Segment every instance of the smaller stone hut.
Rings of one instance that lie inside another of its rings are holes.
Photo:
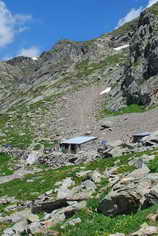
[[[141,142],[141,141],[143,138],[151,135],[152,134],[148,132],[145,132],[141,133],[137,133],[132,135],[133,139],[133,143],[137,143]]]

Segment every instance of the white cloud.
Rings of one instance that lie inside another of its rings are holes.
[[[158,0],[149,0],[147,7],[147,8],[152,6],[154,4],[158,2]]]
[[[31,19],[32,17],[31,15],[13,14],[11,12],[7,7],[5,3],[1,0],[0,1],[0,47],[3,47],[13,42],[17,33],[21,32],[25,29],[24,25],[27,21]]]
[[[126,16],[122,18],[119,20],[116,28],[117,28],[134,19],[139,16],[142,11],[146,8],[148,8],[152,6],[154,4],[158,2],[158,0],[149,0],[147,5],[144,9],[141,5],[141,7],[137,9],[134,8],[129,11]]]
[[[39,56],[40,52],[40,49],[38,47],[34,46],[33,46],[29,48],[24,48],[19,51],[17,55],[18,56],[35,57]]]
[[[9,56],[5,56],[1,58],[0,59],[2,61],[6,61],[11,59],[13,58]]]
[[[140,8],[136,9],[134,9],[134,8],[130,10],[126,16],[120,19],[118,23],[117,28],[134,19],[139,16],[143,9],[141,6]]]

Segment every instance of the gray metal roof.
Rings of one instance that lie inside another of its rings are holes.
[[[91,136],[81,136],[79,137],[72,138],[70,139],[66,139],[61,141],[61,144],[82,144],[87,142],[92,141],[98,138]]]
[[[143,133],[137,133],[132,135],[135,137],[141,137],[150,136],[152,134],[148,132],[141,132]]]

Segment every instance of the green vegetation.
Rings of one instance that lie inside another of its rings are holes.
[[[0,141],[1,145],[4,144],[10,144],[14,147],[17,147],[23,149],[27,148],[32,142],[32,129],[30,119],[27,115],[24,110],[24,106],[21,110],[16,112],[17,113],[12,113],[9,115],[7,115],[8,119],[7,117],[8,125],[4,124],[2,128],[1,127],[1,132],[5,135],[0,137]]]
[[[120,173],[130,172],[134,170],[134,167],[128,165],[129,160],[135,158],[144,154],[145,153],[156,154],[158,150],[139,153],[131,154],[124,156],[114,158],[104,159],[99,159],[95,161],[89,163],[83,164],[76,166],[72,166],[64,167],[59,169],[53,170],[47,168],[43,168],[41,172],[33,174],[29,174],[21,179],[17,179],[0,185],[0,197],[5,196],[13,196],[17,199],[22,200],[31,200],[35,199],[40,195],[47,191],[52,190],[56,188],[55,183],[64,179],[67,177],[71,177],[75,181],[75,185],[79,184],[83,181],[85,177],[77,177],[76,174],[77,173],[84,169],[85,170],[99,170],[102,174],[108,168],[115,166],[119,168],[116,170]],[[60,229],[60,224],[56,227],[61,233],[61,235],[69,236],[74,235],[79,236],[83,235],[87,236],[87,231],[89,236],[97,235],[101,236],[103,235],[107,236],[111,233],[122,232],[127,233],[132,232],[138,228],[145,221],[146,217],[149,213],[154,211],[158,209],[157,206],[145,210],[139,211],[135,214],[124,216],[118,216],[114,218],[106,217],[96,211],[96,209],[101,200],[104,198],[110,189],[107,178],[103,178],[101,182],[97,186],[97,190],[92,199],[89,199],[87,203],[87,207],[74,215],[75,218],[80,216],[82,223],[73,227],[69,226],[64,229]],[[0,156],[1,166],[6,169],[6,173],[12,162],[12,159],[6,154],[1,153]],[[153,163],[150,163],[152,170],[152,166],[157,165],[158,159],[154,159]],[[0,225],[0,230],[4,229],[6,225]],[[2,211],[4,206],[0,206]]]
[[[125,155],[120,157],[111,158],[99,159],[93,162],[91,162],[85,165],[87,171],[88,170],[94,170],[98,169],[101,172],[105,171],[106,167],[107,168],[113,167],[116,162],[118,162],[117,166],[119,167],[123,165],[127,165],[129,160],[130,160],[131,156],[132,157],[134,156],[130,154],[129,155]]]
[[[143,112],[145,111],[145,107],[143,106],[141,106],[136,104],[133,104],[129,105],[123,108],[116,112],[111,111],[106,109],[103,109],[100,111],[99,118],[103,118],[108,115],[116,116],[117,115],[121,115],[127,113],[136,113]]]
[[[77,76],[79,77],[86,76],[90,75],[91,74],[97,70],[101,69],[105,67],[119,63],[123,63],[125,60],[125,59],[124,55],[120,54],[116,54],[109,56],[104,59],[104,60],[99,63],[93,63],[89,64],[88,60],[86,60],[82,62],[81,63],[76,65],[76,68],[78,72]]]
[[[125,165],[123,165],[118,168],[117,171],[118,174],[131,172],[136,169],[135,168],[134,166],[131,166],[127,164]]]
[[[109,34],[112,34],[114,36],[121,35],[125,33],[127,33],[134,30],[138,22],[138,18],[137,18],[133,20],[132,21],[127,23],[115,30],[111,33]]]
[[[158,152],[157,155],[154,160],[151,160],[148,165],[148,166],[151,171],[151,172],[155,172],[153,173],[158,172]]]
[[[4,223],[0,223],[0,233],[2,236],[3,231],[10,226],[10,224]]]
[[[62,180],[67,177],[74,177],[76,184],[80,184],[81,180],[80,178],[75,177],[75,173],[82,170],[78,167],[79,168],[74,167],[66,167],[55,170],[49,170],[45,168],[42,172],[35,174],[30,174],[26,176],[22,179],[17,179],[0,185],[0,197],[6,195],[11,196],[15,196],[16,199],[27,200],[32,200],[37,198],[38,196],[47,191],[55,188],[54,184],[57,182]],[[33,180],[33,182],[29,182],[29,180]],[[14,186],[14,188],[11,187]]]
[[[158,16],[158,4],[157,3],[155,4],[151,7],[149,9],[150,12],[157,16]]]
[[[13,170],[11,168],[14,166],[15,158],[12,157],[5,153],[0,153],[0,176],[9,175],[13,173]]]
[[[54,170],[49,170],[45,167],[41,172],[34,174],[30,174],[26,176],[22,179],[17,179],[4,184],[0,184],[0,196],[8,195],[9,196],[15,196],[16,199],[29,200],[35,199],[37,197],[43,193],[55,187],[54,184],[59,181],[67,177],[71,177],[75,180],[76,184],[78,184],[84,179],[76,177],[76,173],[81,171],[81,167],[83,167],[84,165],[85,170],[94,170],[98,169],[102,172],[106,170],[106,168],[112,167],[116,161],[118,162],[117,167],[125,166],[123,170],[118,168],[119,173],[124,171],[124,169],[127,171],[132,171],[131,166],[127,167],[129,159],[134,156],[132,155],[127,155],[125,156],[107,159],[99,159],[93,162],[88,163],[77,166],[71,166],[58,169]],[[103,184],[107,183],[107,181],[103,180]],[[29,182],[30,178],[34,182]],[[14,186],[14,188],[11,187]]]
[[[37,144],[33,147],[34,148],[32,149],[36,151],[41,149],[41,145],[39,144]]]
[[[39,143],[44,145],[44,148],[53,148],[56,143],[55,141],[52,142],[48,140],[40,140]]]
[[[36,198],[41,194],[51,189],[53,189],[54,185],[56,182],[61,180],[68,176],[72,167],[64,167],[66,168],[62,168],[59,170],[46,170],[46,169],[39,173],[31,175],[32,174],[30,174],[26,176],[22,179],[17,179],[0,185],[0,196],[8,195],[9,196],[15,196],[16,199],[27,200],[32,200]],[[31,179],[34,182],[29,182],[27,181]]]
[[[87,231],[89,236],[109,236],[110,234],[119,232],[127,234],[137,231],[143,223],[151,223],[147,220],[147,216],[151,213],[154,213],[158,211],[158,204],[152,207],[144,210],[139,210],[138,212],[127,215],[122,215],[111,218],[112,217],[107,217],[102,214],[97,212],[97,209],[101,200],[105,197],[109,190],[105,191],[105,187],[108,183],[105,178],[101,184],[104,188],[103,192],[101,186],[98,189],[97,193],[101,192],[99,199],[95,198],[89,199],[87,203],[87,208],[75,214],[73,217],[74,218],[80,217],[81,223],[74,226],[67,225],[64,229],[60,227],[62,223],[57,225],[54,229],[59,231],[61,234],[61,236],[74,236],[72,235],[81,236],[87,236]],[[102,171],[106,168],[112,167],[117,161],[118,168],[118,172],[121,173],[130,172],[134,170],[134,167],[127,164],[130,159],[133,158],[138,157],[144,154],[144,153],[148,154],[157,153],[156,149],[154,152],[148,151],[143,153],[139,153],[110,159],[104,160],[98,160],[94,162],[90,163],[86,165],[86,169],[95,169],[95,167]],[[158,159],[155,159],[151,165],[157,165]]]
[[[148,209],[142,210],[140,210],[135,214],[119,216],[113,218],[107,217],[94,211],[91,211],[87,209],[81,211],[74,216],[75,218],[79,216],[82,222],[80,224],[73,226],[68,226],[63,229],[60,228],[60,223],[56,229],[60,232],[61,232],[61,236],[87,236],[87,232],[88,232],[88,236],[109,236],[109,234],[114,233],[120,232],[123,233],[128,234],[135,231],[139,229],[141,224],[145,223],[143,222],[149,222],[145,219],[149,214],[157,211],[158,210],[158,206],[157,205]],[[95,209],[96,204],[93,202]]]
[[[58,97],[64,95],[59,93],[52,96],[50,96],[41,101],[35,103],[30,105],[22,105],[16,106],[9,111],[13,113],[10,115],[0,115],[0,124],[1,132],[5,134],[4,135],[0,137],[0,143],[3,144],[10,144],[14,147],[18,147],[19,148],[24,149],[31,145],[33,141],[34,137],[34,128],[32,120],[33,120],[36,115],[35,111],[36,113],[40,112],[41,117],[44,116],[46,111],[48,111],[49,107],[49,102],[51,105],[51,110],[55,102]],[[45,146],[49,147],[51,146],[47,141],[47,145],[45,141]],[[8,122],[9,126],[5,126],[6,122]],[[16,114],[12,112],[16,110]]]
[[[0,114],[0,129],[3,128],[6,123],[9,119],[9,116],[5,114]]]
[[[17,147],[21,149],[26,149],[32,142],[32,137],[30,132],[28,131],[30,130],[26,130],[24,131],[23,129],[24,134],[22,135],[19,134],[19,130],[10,130],[9,134],[8,132],[7,135],[7,136],[5,140],[6,140],[5,143],[10,144],[14,147]]]

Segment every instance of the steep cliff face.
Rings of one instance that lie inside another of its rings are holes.
[[[121,89],[124,97],[127,104],[137,104],[141,105],[150,106],[158,102],[158,43],[158,17],[149,10],[145,10],[141,15],[138,22],[138,25],[135,31],[131,36],[129,57],[128,62],[125,66],[122,85],[121,84]]]

